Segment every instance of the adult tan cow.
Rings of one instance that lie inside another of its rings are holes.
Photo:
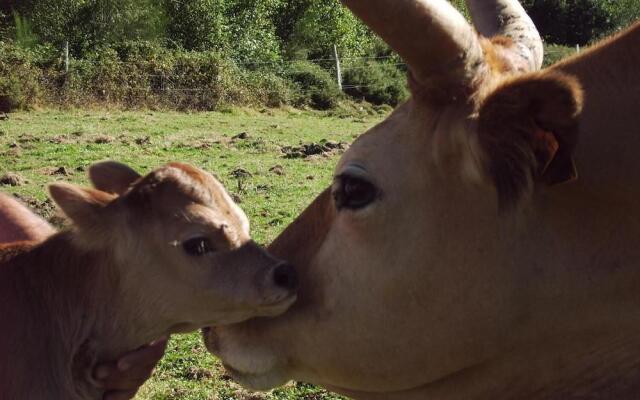
[[[295,273],[289,265],[272,257],[249,238],[247,217],[233,202],[220,183],[209,174],[188,165],[174,163],[158,169],[143,177],[124,165],[109,162],[93,165],[90,171],[94,184],[102,190],[86,189],[67,184],[50,185],[51,196],[73,222],[73,228],[54,235],[39,243],[19,243],[0,245],[0,399],[57,400],[103,399],[103,392],[89,373],[98,360],[111,359],[125,350],[137,347],[163,335],[191,331],[212,324],[237,322],[254,316],[272,316],[284,312],[295,300]]]
[[[640,25],[582,55],[542,72],[536,72],[542,61],[540,41],[532,24],[516,0],[469,0],[477,30],[486,36],[503,35],[490,41],[483,38],[444,0],[343,0],[346,5],[386,41],[409,63],[412,98],[385,121],[359,138],[338,163],[333,184],[275,241],[270,250],[295,264],[301,279],[299,302],[281,317],[204,331],[209,349],[220,356],[235,378],[248,387],[264,390],[292,379],[312,382],[358,399],[637,399],[640,392],[640,107]]]

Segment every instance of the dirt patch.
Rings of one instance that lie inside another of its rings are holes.
[[[208,369],[193,366],[188,369],[186,374],[186,378],[190,380],[196,381],[200,381],[210,379],[214,377],[214,373]]]
[[[33,197],[24,195],[14,194],[14,197],[30,208],[30,209],[53,225],[59,228],[65,225],[66,220],[64,217],[55,205],[52,200],[48,199],[40,201]]]
[[[231,176],[237,179],[245,179],[253,176],[253,174],[245,169],[241,168],[238,168],[230,173]]]
[[[222,143],[218,140],[195,140],[190,143],[179,142],[170,144],[174,147],[179,148],[184,148],[198,150],[208,150],[217,145]]]
[[[250,137],[248,133],[246,132],[242,132],[236,135],[231,138],[232,141],[243,140],[245,140],[249,138]]]
[[[72,139],[65,135],[56,135],[48,140],[49,143],[56,144],[67,144],[76,143],[76,141]]]
[[[254,177],[252,173],[242,168],[238,168],[230,173],[231,176],[236,179],[237,185],[237,193],[246,193],[245,183],[249,178]],[[239,203],[241,201],[235,201]]]
[[[52,175],[55,175],[68,176],[73,174],[73,172],[67,168],[63,166],[61,167],[59,167],[53,171]]]
[[[129,146],[130,144],[130,140],[129,142],[130,137],[128,135],[122,134],[118,136],[118,139],[122,145]]]
[[[216,145],[220,145],[222,141],[218,140],[203,140],[201,141],[197,141],[193,143],[192,148],[199,150],[206,150],[211,148]]]
[[[107,144],[111,143],[116,140],[115,139],[114,137],[107,135],[98,135],[93,139],[93,143],[96,144]]]
[[[283,166],[279,165],[275,165],[269,169],[269,173],[270,172],[276,175],[281,176],[285,174]]]
[[[73,175],[73,171],[66,167],[62,166],[60,167],[49,167],[41,168],[41,169],[37,171],[44,175],[51,176],[68,176]]]
[[[285,158],[289,158],[293,159],[300,158],[306,158],[314,156],[328,156],[341,153],[349,146],[346,143],[323,140],[317,143],[313,143],[303,144],[299,146],[286,146],[281,148],[281,150],[284,154]]]
[[[18,137],[18,142],[22,144],[29,143],[36,143],[41,141],[41,138],[35,136],[30,134],[23,134]]]
[[[17,186],[21,186],[29,182],[19,174],[9,172],[0,176],[0,185],[5,186],[10,186],[14,187]]]
[[[0,153],[2,157],[9,158],[17,158],[21,156],[22,155],[22,151],[19,147],[15,146],[17,147],[12,147],[8,150],[4,152]]]
[[[212,145],[209,143],[202,143],[194,145],[191,147],[196,150],[206,150],[211,149]]]
[[[134,141],[135,144],[141,146],[146,146],[151,145],[151,137],[149,136],[144,136],[146,137],[136,138]]]

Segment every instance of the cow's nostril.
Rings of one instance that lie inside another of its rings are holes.
[[[284,263],[277,266],[274,271],[273,276],[275,285],[282,288],[290,290],[294,290],[297,288],[298,284],[297,274],[294,268],[289,264]]]

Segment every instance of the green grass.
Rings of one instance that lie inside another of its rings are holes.
[[[188,162],[215,173],[236,197],[252,222],[252,235],[258,242],[268,243],[309,204],[311,200],[329,184],[340,151],[300,158],[286,158],[283,147],[329,141],[351,143],[355,137],[382,119],[386,110],[365,109],[326,113],[291,110],[255,110],[231,109],[224,112],[200,113],[193,114],[150,112],[71,112],[49,111],[11,114],[9,119],[0,123],[0,177],[8,173],[17,174],[26,181],[17,186],[0,186],[1,191],[18,196],[47,218],[57,223],[55,209],[46,198],[46,184],[55,181],[66,181],[87,184],[85,168],[98,160],[113,159],[128,164],[143,173],[172,160]],[[197,334],[173,336],[166,355],[152,378],[142,389],[137,399],[177,399],[192,400],[235,399],[337,399],[341,398],[306,384],[292,384],[265,394],[253,394],[245,391],[226,377],[220,363],[205,350]],[[244,131],[246,139],[231,139]]]

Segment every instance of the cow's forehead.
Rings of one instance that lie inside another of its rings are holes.
[[[344,154],[337,165],[336,172],[338,173],[352,163],[358,164],[371,172],[377,170],[392,174],[396,171],[401,170],[401,166],[409,161],[404,157],[419,150],[418,153],[425,157],[429,156],[425,151],[435,130],[433,119],[439,114],[413,101],[409,101],[398,108],[386,119],[360,136]]]
[[[174,207],[178,204],[194,203],[219,210],[231,217],[240,214],[244,215],[235,205],[221,183],[210,174],[191,166],[174,163],[155,170],[144,177],[133,186],[126,196],[131,204],[141,207],[151,207],[159,209]]]

